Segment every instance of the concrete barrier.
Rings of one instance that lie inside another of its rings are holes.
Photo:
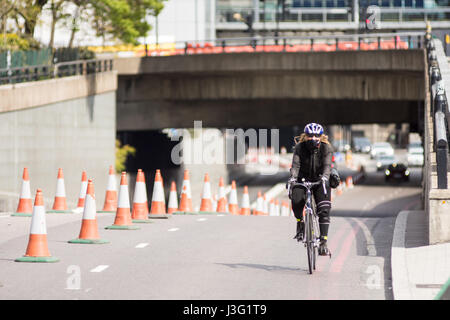
[[[432,93],[429,80],[431,75],[425,71],[426,80],[425,83],[427,96],[425,99],[424,122],[424,144],[425,162],[423,175],[424,177],[423,183],[425,212],[428,216],[429,222],[429,244],[436,244],[450,241],[450,189],[448,185],[446,189],[438,188],[438,167],[436,159],[436,153],[434,137],[434,125],[431,109]],[[440,71],[447,96],[450,91],[450,69],[441,43],[438,39],[434,39],[437,63]],[[447,182],[450,176],[447,168]],[[426,70],[431,70],[427,66]]]

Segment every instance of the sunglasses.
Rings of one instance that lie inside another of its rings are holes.
[[[320,134],[307,134],[307,137],[318,137],[318,138],[322,135]]]

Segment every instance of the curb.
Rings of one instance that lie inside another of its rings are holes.
[[[392,287],[394,300],[411,300],[412,296],[409,282],[407,265],[406,264],[405,241],[406,227],[409,211],[401,211],[397,216],[395,223],[391,251],[391,265]]]

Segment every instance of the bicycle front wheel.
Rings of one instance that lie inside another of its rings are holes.
[[[310,214],[306,214],[305,217],[305,236],[307,253],[308,261],[308,269],[310,274],[312,274],[314,269],[315,269],[315,257],[314,250],[313,235],[313,231]]]

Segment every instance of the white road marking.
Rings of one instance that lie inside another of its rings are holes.
[[[101,272],[108,268],[110,266],[106,265],[100,265],[95,268],[89,271],[92,272]]]
[[[147,243],[141,243],[137,245],[136,244],[135,248],[144,248],[150,244]]]
[[[171,232],[176,231],[180,229],[178,228],[172,228],[167,231]]]
[[[216,216],[226,216],[223,214],[219,214]]]
[[[208,219],[204,218],[201,218],[197,219],[197,221],[205,221]]]
[[[365,223],[369,220],[365,219],[362,221],[359,219],[352,218],[352,220],[356,222],[363,231],[366,241],[366,247],[369,256],[377,256],[377,252],[376,250],[374,238],[372,237],[371,232],[368,228]]]

